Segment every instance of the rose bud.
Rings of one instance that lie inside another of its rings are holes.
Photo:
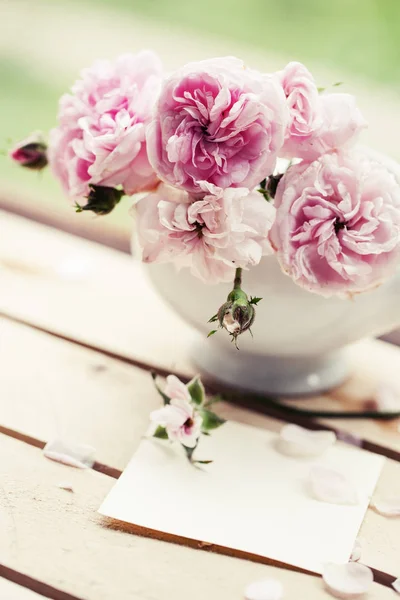
[[[90,191],[87,197],[87,203],[82,206],[76,203],[76,212],[91,211],[98,215],[107,215],[112,211],[119,202],[125,191],[114,188],[89,184]]]
[[[44,139],[40,133],[33,133],[27,138],[16,145],[9,153],[10,158],[19,165],[34,170],[42,170],[48,164],[47,155],[47,146]]]
[[[245,331],[250,330],[255,318],[255,310],[254,306],[262,299],[258,298],[253,298],[249,299],[245,292],[239,288],[235,288],[229,294],[226,302],[219,308],[217,315],[220,326],[229,332],[237,348],[237,337]]]

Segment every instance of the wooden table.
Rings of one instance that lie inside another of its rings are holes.
[[[195,372],[188,357],[197,335],[163,303],[146,281],[140,266],[125,254],[0,211],[0,372],[0,596],[1,600],[52,598],[56,600],[240,600],[246,584],[256,579],[274,577],[284,583],[286,600],[313,600],[329,598],[320,577],[221,555],[135,535],[104,523],[96,510],[131,457],[148,423],[149,411],[160,405],[148,371],[153,369],[164,375],[172,371],[186,378]],[[307,401],[307,407],[360,408],[379,380],[389,381],[400,389],[400,350],[382,342],[368,341],[356,345],[353,355],[355,376],[337,391]],[[400,519],[387,519],[369,509],[359,534],[363,538],[362,561],[377,571],[370,599],[395,597],[389,583],[400,574]],[[400,423],[359,420],[329,421],[329,425],[356,436],[374,451],[392,457],[387,460],[376,493],[400,495]],[[97,447],[97,461],[93,469],[78,470],[47,460],[40,451],[46,441],[56,437],[70,438]],[[256,413],[221,402],[217,410],[226,417],[277,430],[283,422],[267,414]],[[57,487],[62,480],[73,485],[73,494]]]

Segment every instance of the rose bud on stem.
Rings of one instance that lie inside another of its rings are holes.
[[[261,298],[255,297],[248,298],[247,294],[241,289],[242,279],[242,268],[236,268],[233,290],[229,294],[225,303],[219,308],[218,313],[211,318],[208,322],[214,322],[218,321],[220,327],[226,329],[231,336],[236,347],[238,350],[237,339],[238,336],[247,330],[251,333],[251,327],[255,319],[255,310],[254,306],[260,302]],[[217,330],[213,330],[208,335],[214,334]]]
[[[27,138],[20,142],[10,150],[9,155],[12,160],[20,166],[34,170],[41,170],[46,167],[48,163],[47,154],[47,146],[41,133],[33,133]]]
[[[119,202],[124,194],[124,191],[115,188],[90,184],[89,186],[90,190],[89,194],[87,197],[87,203],[82,206],[76,202],[75,207],[77,213],[85,211],[91,211],[98,215],[107,215],[112,211]]]

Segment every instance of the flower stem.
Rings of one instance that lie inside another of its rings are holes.
[[[235,274],[234,284],[233,289],[239,289],[241,288],[242,280],[242,268],[237,268]]]

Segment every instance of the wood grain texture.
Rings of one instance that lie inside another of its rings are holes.
[[[2,536],[0,538],[0,554],[3,563],[86,600],[164,600],[169,597],[178,600],[205,600],[239,600],[243,598],[243,589],[250,581],[271,577],[279,579],[285,587],[285,597],[312,600],[327,600],[332,597],[325,592],[320,578],[163,542],[126,533],[105,526],[96,510],[114,482],[110,478],[90,470],[80,471],[46,460],[39,450],[0,434],[0,454],[8,459],[0,462]],[[375,584],[369,600],[392,598],[393,593],[387,588]],[[58,481],[67,479],[73,484],[74,493],[65,492],[57,487]]]

